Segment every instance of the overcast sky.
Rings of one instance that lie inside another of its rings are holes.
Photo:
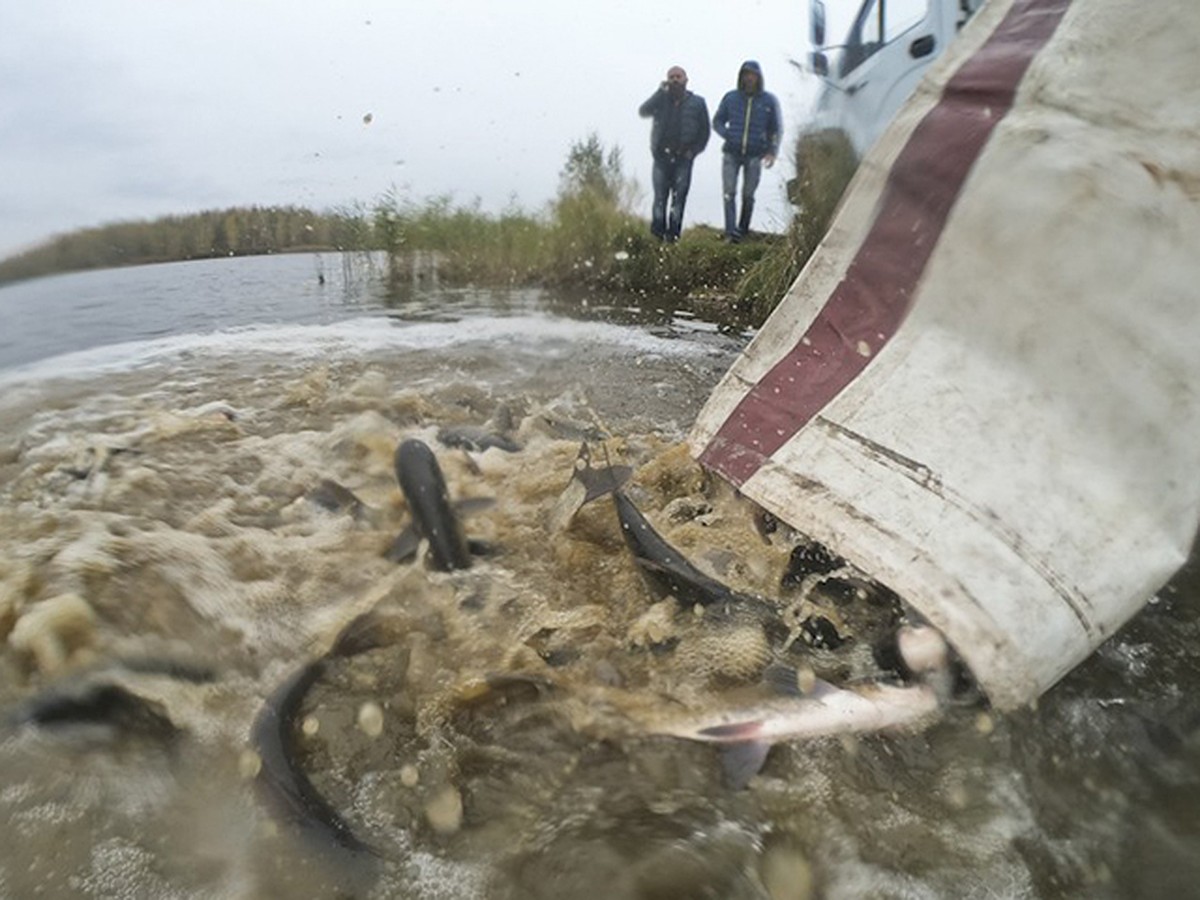
[[[635,113],[673,63],[688,69],[691,88],[705,97],[712,112],[747,57],[761,61],[767,88],[779,96],[789,138],[810,110],[816,81],[787,62],[806,53],[806,0],[596,0],[441,0],[421,3],[395,0],[5,0],[0,38],[0,257],[75,227],[231,206],[293,204],[322,209],[375,201],[391,188],[416,200],[446,193],[496,212],[513,200],[528,210],[540,209],[554,194],[568,147],[591,132],[622,149],[627,170],[644,188],[639,212],[649,213],[649,123]],[[719,145],[714,142],[696,165],[686,224],[720,222]],[[755,227],[782,227],[788,213],[782,185],[793,169],[788,157],[763,178]]]

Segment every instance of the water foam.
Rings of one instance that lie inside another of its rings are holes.
[[[360,317],[322,325],[253,325],[206,333],[193,333],[107,345],[48,358],[0,373],[0,388],[57,378],[80,379],[106,373],[128,372],[155,366],[173,364],[182,359],[218,359],[231,356],[262,355],[301,363],[401,350],[439,350],[477,343],[551,355],[577,345],[608,346],[628,354],[667,357],[691,357],[711,354],[711,349],[696,342],[652,334],[639,327],[538,315],[506,317],[492,316],[452,322],[411,322],[384,316]]]

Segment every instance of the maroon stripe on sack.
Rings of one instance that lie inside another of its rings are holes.
[[[1070,4],[1070,0],[1017,0],[997,29],[949,80],[937,105],[916,126],[889,173],[875,220],[846,272],[805,334],[744,396],[700,455],[700,461],[740,487],[789,439],[858,376],[896,332],[912,306],[914,292],[968,174],[1000,119],[1010,110],[1018,86],[1034,56],[1049,40]]]

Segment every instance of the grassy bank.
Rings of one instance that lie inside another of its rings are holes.
[[[619,151],[605,149],[594,135],[573,145],[563,170],[558,195],[546,211],[536,215],[516,208],[491,216],[475,205],[455,205],[448,196],[417,204],[391,194],[376,204],[372,229],[380,248],[388,252],[396,285],[412,282],[412,264],[419,251],[438,253],[438,272],[441,283],[514,286],[537,285],[593,291],[636,302],[649,298],[664,299],[707,318],[733,325],[759,326],[775,307],[823,237],[841,195],[856,165],[852,150],[844,138],[827,134],[803,134],[796,143],[797,175],[788,188],[798,210],[784,235],[756,234],[736,245],[723,241],[719,231],[703,226],[686,229],[678,243],[666,245],[650,234],[647,221],[632,211],[633,186],[622,173]]]
[[[472,206],[454,206],[445,198],[418,205],[390,204],[378,210],[376,232],[391,261],[391,270],[398,287],[413,281],[412,265],[422,261],[421,250],[438,254],[438,277],[442,284],[493,286],[537,286],[597,292],[638,302],[647,298],[669,299],[686,307],[718,302],[743,303],[738,287],[763,261],[781,238],[764,234],[735,245],[722,242],[720,232],[703,226],[687,229],[677,244],[665,244],[650,235],[647,221],[583,195],[541,216],[513,210],[500,215],[489,215]]]
[[[544,211],[533,213],[514,207],[499,215],[488,214],[475,205],[455,205],[448,196],[416,204],[393,194],[381,199],[374,211],[373,231],[381,248],[388,252],[397,286],[413,280],[412,261],[421,259],[420,251],[438,253],[438,277],[442,283],[523,286],[534,285],[595,292],[636,304],[647,299],[662,300],[729,324],[758,325],[768,315],[796,272],[794,241],[788,235],[757,234],[735,245],[722,241],[720,232],[704,226],[687,228],[677,243],[665,244],[650,234],[648,222],[633,211],[634,186],[623,174],[619,149],[606,149],[594,134],[572,146],[561,174],[558,196]]]

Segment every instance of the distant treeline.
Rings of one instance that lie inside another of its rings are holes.
[[[51,273],[182,260],[308,250],[369,250],[371,226],[361,213],[318,213],[304,208],[287,206],[234,208],[171,216],[149,221],[122,222],[89,228],[55,237],[45,243],[0,262],[0,283],[32,278]]]

